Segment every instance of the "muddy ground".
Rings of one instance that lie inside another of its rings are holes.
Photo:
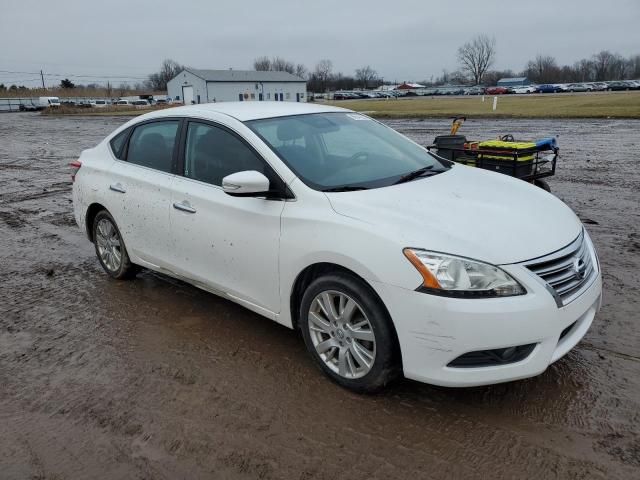
[[[591,330],[576,349],[537,378],[490,387],[455,390],[402,381],[377,396],[358,396],[333,385],[314,367],[296,333],[203,291],[148,271],[130,283],[110,280],[100,269],[91,245],[79,232],[73,221],[68,163],[123,122],[124,118],[53,118],[30,114],[0,114],[0,479],[45,479],[352,478],[576,478],[621,479],[640,478],[640,177],[640,121],[583,121],[469,121],[462,130],[470,137],[492,137],[500,133],[540,136],[557,132],[563,149],[557,177],[550,182],[555,193],[573,207],[585,222],[599,250],[605,281],[604,305]],[[393,121],[390,125],[425,143],[448,128],[447,120]]]

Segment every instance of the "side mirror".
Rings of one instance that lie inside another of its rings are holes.
[[[222,187],[224,192],[233,196],[255,196],[266,195],[269,191],[270,183],[267,177],[263,174],[254,170],[238,172],[227,176],[222,179]]]

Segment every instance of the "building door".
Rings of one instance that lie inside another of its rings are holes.
[[[183,99],[183,103],[186,105],[190,105],[194,100],[194,93],[193,86],[184,86],[182,87]]]
[[[259,93],[259,101],[263,101],[263,93]]]
[[[296,93],[296,102],[300,102],[300,94],[298,93]]]
[[[279,99],[280,101],[284,101],[284,98],[283,93],[279,93]]]
[[[241,93],[239,93],[239,101],[243,101],[243,94]]]

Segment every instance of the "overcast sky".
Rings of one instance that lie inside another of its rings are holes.
[[[65,75],[80,83],[110,79],[114,84],[126,79],[134,82],[157,70],[163,59],[170,58],[195,68],[226,69],[251,69],[254,58],[263,55],[278,55],[311,68],[322,58],[333,60],[334,70],[347,74],[364,65],[371,65],[386,81],[420,81],[457,68],[456,49],[475,34],[486,33],[496,38],[497,54],[494,68],[520,70],[538,53],[554,55],[560,64],[571,63],[605,48],[623,55],[640,54],[640,0],[530,0],[524,1],[462,0],[451,1],[403,0],[369,0],[365,1],[329,0],[310,2],[295,0],[108,0],[104,1],[80,0],[0,0],[0,83],[34,85],[38,83],[36,72]],[[45,77],[48,85],[59,83],[60,77]]]

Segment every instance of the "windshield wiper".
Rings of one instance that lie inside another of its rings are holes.
[[[439,169],[437,170],[432,170],[435,165],[429,165],[408,173],[399,178],[394,184],[398,184],[405,183],[412,180],[422,176],[428,176],[435,175],[441,173],[446,170]]]
[[[334,187],[323,189],[321,190],[324,192],[346,192],[364,190],[368,190],[368,187],[360,186],[354,186],[346,185],[344,186]]]

